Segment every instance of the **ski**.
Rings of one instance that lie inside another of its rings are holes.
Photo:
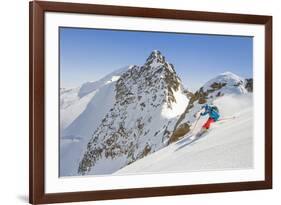
[[[217,120],[217,122],[223,121],[230,120],[237,118],[237,116],[230,116],[232,117],[228,117]]]
[[[189,145],[193,144],[197,141],[201,139],[206,136],[206,134],[210,131],[205,131],[201,133],[199,133],[199,132],[195,135],[189,138],[192,140],[187,144]]]

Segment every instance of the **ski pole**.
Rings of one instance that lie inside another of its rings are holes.
[[[197,119],[193,128],[191,132],[192,135],[193,133],[193,132],[201,116],[201,114]]]

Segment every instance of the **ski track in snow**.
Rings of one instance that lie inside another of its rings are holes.
[[[115,175],[134,174],[168,172],[204,171],[209,170],[245,169],[249,169],[253,167],[253,123],[252,94],[246,94],[248,95],[236,96],[227,96],[219,98],[213,103],[220,106],[222,118],[235,115],[238,116],[234,119],[214,123],[209,131],[197,140],[192,142],[193,135],[188,134],[178,141],[152,154],[129,165],[114,173]],[[200,128],[207,118],[200,119],[194,133],[198,132]]]

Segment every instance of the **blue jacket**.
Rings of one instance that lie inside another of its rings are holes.
[[[220,115],[217,111],[210,106],[206,104],[206,105],[201,108],[205,108],[205,111],[200,114],[202,116],[209,114],[209,117],[215,120],[216,121],[219,119]]]

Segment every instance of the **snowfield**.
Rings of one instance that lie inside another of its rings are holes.
[[[95,82],[89,82],[85,83],[80,87],[73,89],[63,90],[61,94],[60,128],[60,176],[68,176],[77,175],[78,164],[91,137],[92,132],[96,129],[102,119],[109,110],[115,101],[114,97],[115,93],[115,83],[119,78],[122,73],[129,69],[129,65],[109,74],[100,80]]]
[[[79,115],[63,132],[61,136],[60,143],[60,155],[61,159],[60,168],[60,175],[67,176],[76,174],[78,166],[86,146],[89,141],[91,136],[91,132],[96,129],[105,114],[110,108],[114,101],[114,83],[108,83],[100,89],[92,92],[81,99],[90,99],[84,109]],[[75,110],[77,103],[70,107]],[[77,101],[79,102],[83,100]]]
[[[176,172],[217,170],[236,169],[249,169],[253,167],[253,107],[252,94],[246,94],[242,95],[230,95],[217,98],[213,103],[218,106],[222,115],[221,119],[225,118],[226,119],[231,116],[237,116],[233,119],[219,121],[212,125],[210,131],[197,140],[194,141],[194,136],[192,133],[188,134],[178,141],[164,148],[121,169],[114,173],[115,175],[132,174],[137,174],[158,172]],[[207,117],[199,120],[193,132],[193,133],[197,133],[202,125],[206,121]]]

